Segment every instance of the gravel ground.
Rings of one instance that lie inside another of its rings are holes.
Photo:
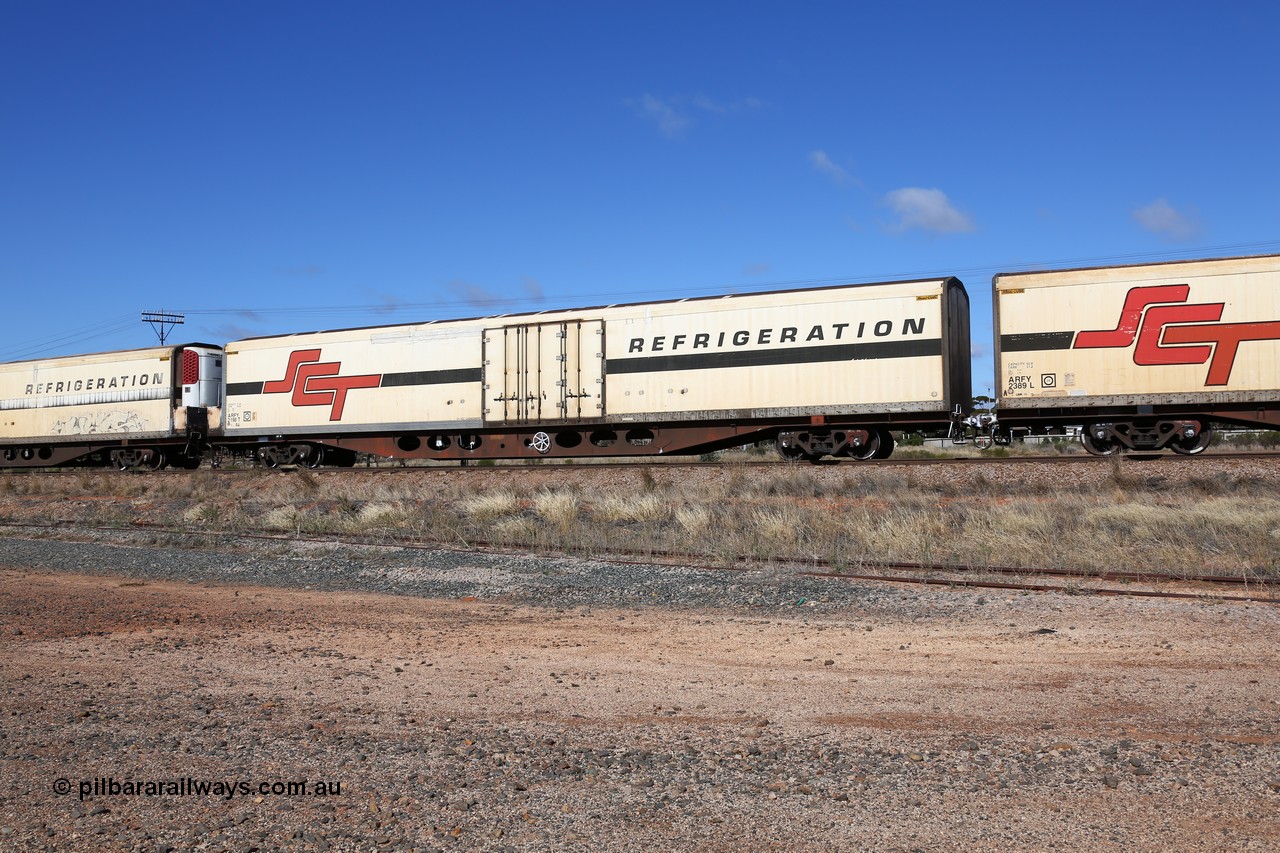
[[[0,761],[0,849],[962,850],[1272,850],[1280,846],[1280,647],[1280,610],[1273,606],[885,586],[792,577],[782,570],[741,573],[509,555],[228,541],[209,551],[129,538],[89,543],[0,537]],[[273,783],[307,782],[306,794],[275,793]]]

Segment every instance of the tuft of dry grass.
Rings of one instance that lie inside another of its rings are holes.
[[[581,503],[578,497],[570,492],[564,491],[546,491],[535,495],[533,503],[533,510],[538,517],[562,530],[566,530],[577,522],[581,511]]]
[[[670,517],[671,509],[667,499],[656,493],[650,492],[639,496],[608,496],[592,504],[592,513],[595,518],[610,522],[633,523],[657,523]]]
[[[509,517],[499,520],[492,528],[492,536],[498,543],[514,545],[526,544],[533,540],[537,533],[537,527],[531,519],[522,517]]]
[[[713,511],[709,507],[698,505],[686,505],[678,508],[675,513],[675,518],[678,524],[685,534],[694,539],[698,539],[706,535],[712,524],[714,517]]]
[[[362,506],[356,516],[356,524],[360,529],[381,528],[392,528],[404,526],[407,515],[404,507],[397,503],[369,502]]]
[[[297,508],[291,505],[285,505],[271,509],[262,519],[262,524],[265,529],[276,531],[292,531],[300,534],[302,527],[302,515]]]
[[[459,500],[462,511],[468,517],[479,522],[485,522],[518,513],[521,504],[515,493],[507,489],[496,490],[468,496]]]
[[[780,550],[796,545],[803,523],[793,508],[783,506],[751,511],[750,525],[756,535],[765,545]]]

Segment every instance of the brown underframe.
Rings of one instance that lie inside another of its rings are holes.
[[[887,420],[882,416],[864,421],[828,418],[821,416],[765,422],[705,424],[590,424],[532,425],[523,428],[492,430],[402,432],[394,435],[335,436],[329,435],[291,435],[272,442],[216,442],[240,449],[255,446],[315,444],[396,459],[439,459],[443,460],[614,457],[636,457],[666,455],[695,455],[775,438],[779,432],[824,430],[891,429],[947,429],[947,422],[934,413],[927,418]],[[543,454],[530,445],[536,433],[545,432],[552,441],[551,449]],[[592,444],[592,433],[613,432],[617,437],[608,447]],[[435,451],[428,446],[429,437],[443,435],[450,439],[449,447]],[[460,445],[459,436],[478,436],[482,443],[471,451]],[[628,432],[651,434],[652,439],[645,443],[629,443]],[[555,441],[559,435],[575,435],[580,441],[574,446],[563,446]]]

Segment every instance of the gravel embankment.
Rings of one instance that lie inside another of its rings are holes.
[[[781,569],[737,573],[687,567],[494,553],[224,539],[218,551],[136,544],[141,540],[170,537],[123,534],[113,537],[123,544],[92,544],[72,541],[0,539],[0,565],[41,566],[62,571],[121,574],[133,578],[162,581],[209,581],[318,590],[348,590],[432,598],[501,598],[539,606],[586,606],[791,607],[802,598],[810,607],[832,608],[866,604],[901,595],[887,587],[872,587],[793,576]]]
[[[780,570],[736,573],[579,560],[421,550],[227,542],[217,552],[164,545],[0,539],[0,685],[6,698],[0,731],[0,849],[241,850],[295,849],[674,850],[1271,850],[1280,844],[1280,689],[1276,685],[1280,616],[1275,606],[1136,600],[871,585],[791,577]],[[229,783],[232,794],[113,793],[110,783],[187,780]],[[268,787],[284,779],[310,782],[307,796],[277,796]],[[317,797],[314,783],[339,783],[342,791]]]

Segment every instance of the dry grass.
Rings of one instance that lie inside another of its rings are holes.
[[[533,502],[533,510],[538,517],[563,531],[569,531],[578,520],[581,512],[581,504],[579,498],[570,492],[560,491],[546,491],[536,495]]]
[[[714,517],[714,513],[709,507],[698,505],[686,505],[678,508],[675,513],[675,519],[685,535],[695,538],[703,537],[711,527]]]
[[[478,522],[486,522],[514,514],[519,510],[520,504],[518,497],[511,491],[506,489],[499,489],[488,492],[483,492],[477,495],[466,497],[460,500],[461,509],[470,518]]]
[[[1110,569],[1207,571],[1280,577],[1280,466],[1229,475],[1198,462],[1169,468],[1123,462],[1070,467],[1090,474],[1088,481],[1064,481],[1064,468],[1032,476],[1023,467],[932,469],[827,469],[793,466],[759,469],[732,463],[709,468],[705,474],[639,469],[592,480],[587,468],[479,478],[432,473],[431,477],[299,472],[258,472],[225,477],[205,471],[179,477],[90,472],[63,477],[0,477],[0,511],[7,519],[130,525],[140,518],[206,530],[283,531],[293,534],[356,533],[561,549],[577,553],[676,551],[718,560],[741,556],[766,564],[780,560],[825,560],[838,567],[896,562],[1057,567],[1093,572]]]
[[[671,507],[664,496],[651,492],[635,497],[605,496],[593,503],[593,514],[595,518],[610,522],[621,523],[656,523],[667,519],[671,513]]]

